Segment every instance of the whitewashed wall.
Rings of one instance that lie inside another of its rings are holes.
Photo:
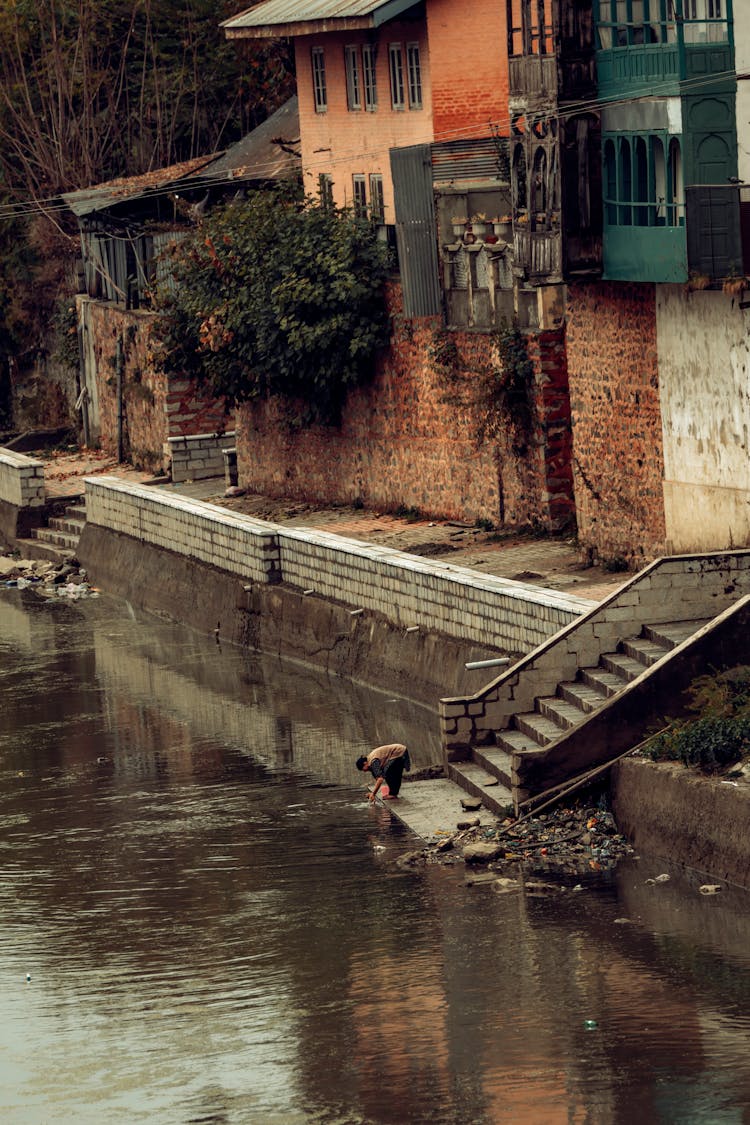
[[[738,300],[718,291],[687,292],[680,286],[657,286],[657,329],[660,393],[664,448],[664,495],[667,547],[673,553],[741,547],[750,544],[750,310],[740,310]]]
[[[750,3],[746,0],[735,0],[734,6],[735,61],[738,78],[737,89],[737,129],[739,145],[738,152],[739,175],[742,182],[750,183],[750,78],[741,76],[750,74]]]

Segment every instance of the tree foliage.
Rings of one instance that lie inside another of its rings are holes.
[[[257,124],[293,92],[289,48],[277,42],[252,43],[241,50],[226,41],[219,22],[246,7],[241,0],[27,0],[0,0],[0,174],[15,197],[40,199],[117,176],[140,173],[217,150]]]
[[[245,203],[233,203],[212,213],[203,226],[182,244],[174,268],[174,282],[160,298],[162,311],[158,335],[162,340],[161,359],[166,368],[191,373],[232,404],[256,398],[279,396],[302,406],[301,421],[336,421],[349,389],[369,378],[376,350],[387,341],[387,319],[383,290],[387,269],[386,254],[370,222],[285,193],[255,192]]]

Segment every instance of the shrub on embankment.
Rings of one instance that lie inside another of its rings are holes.
[[[744,665],[734,667],[723,672],[705,675],[694,680],[688,690],[689,702],[687,707],[692,716],[671,721],[663,731],[653,737],[643,749],[643,755],[654,761],[681,761],[687,766],[696,767],[708,773],[718,772],[742,760],[750,751],[750,667]]]

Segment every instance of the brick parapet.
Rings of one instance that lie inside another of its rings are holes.
[[[44,463],[16,451],[0,448],[0,500],[17,508],[40,508],[45,504]]]
[[[96,526],[237,574],[238,578],[265,585],[283,582],[302,591],[384,617],[401,628],[416,627],[480,645],[515,653],[529,651],[590,609],[590,601],[428,559],[340,537],[327,532],[275,525],[163,490],[131,484],[114,477],[86,478],[87,521]]]

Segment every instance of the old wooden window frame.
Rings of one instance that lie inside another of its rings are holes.
[[[325,59],[325,52],[323,47],[317,46],[311,48],[311,65],[314,107],[316,113],[324,113],[328,111]]]

